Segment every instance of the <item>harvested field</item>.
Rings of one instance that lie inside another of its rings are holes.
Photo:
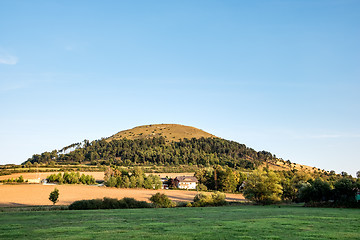
[[[60,193],[58,205],[68,205],[77,200],[92,199],[107,197],[120,199],[124,197],[129,197],[137,199],[135,200],[149,201],[149,198],[154,194],[158,192],[164,193],[171,199],[177,201],[192,201],[197,192],[196,191],[176,190],[158,190],[136,189],[125,189],[101,187],[96,186],[78,185],[51,185],[29,184],[22,184],[20,185],[0,185],[0,206],[11,206],[34,205],[49,205],[53,204],[48,199],[50,193],[55,187],[58,188]],[[241,194],[227,194],[227,201],[243,201],[244,199]]]
[[[37,173],[35,172],[31,172],[29,173],[26,172],[22,173],[14,173],[10,175],[6,175],[0,176],[0,180],[4,180],[13,178],[14,180],[22,175],[24,179],[24,180],[35,179],[39,179],[37,178],[43,179],[47,178],[50,175],[60,173],[58,172],[41,172]],[[168,176],[166,177],[174,178],[178,176],[194,176],[194,172],[189,172],[191,173],[144,173],[147,175],[151,174],[156,175],[162,178]],[[80,172],[80,174],[91,175],[98,181],[100,181],[104,180],[104,172]]]
[[[41,172],[35,173],[37,172],[33,172],[27,173],[29,172],[26,172],[22,173],[14,173],[10,175],[6,175],[0,176],[0,180],[4,180],[13,178],[14,180],[22,175],[24,179],[24,180],[33,179],[38,179],[36,178],[44,179],[48,177],[50,175],[60,173],[58,172]],[[80,174],[91,175],[97,180],[104,180],[104,172],[80,172]]]

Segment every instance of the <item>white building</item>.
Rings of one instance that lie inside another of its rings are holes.
[[[190,176],[179,176],[181,177],[176,177],[174,181],[175,181],[176,187],[180,188],[181,189],[196,189],[197,183],[198,181],[196,177]]]

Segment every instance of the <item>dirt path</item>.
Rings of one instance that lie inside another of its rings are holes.
[[[21,185],[0,185],[0,206],[10,206],[33,205],[50,205],[52,204],[48,199],[50,192],[54,190],[55,187],[58,188],[60,193],[58,205],[67,205],[77,200],[102,198],[105,197],[116,198],[120,199],[124,197],[129,197],[144,201],[149,201],[149,198],[154,194],[158,192],[164,193],[171,199],[177,201],[192,201],[197,192],[196,191],[176,190],[158,190],[136,189],[122,189],[93,186],[79,185],[56,185],[25,184]],[[241,201],[245,198],[240,194],[226,194],[228,201]]]

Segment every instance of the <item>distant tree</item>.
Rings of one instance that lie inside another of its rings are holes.
[[[356,175],[359,180],[360,178],[360,170],[358,171],[357,171]]]
[[[346,178],[340,178],[334,185],[334,195],[335,201],[344,202],[354,202],[357,191],[358,191],[356,182],[352,179]]]
[[[152,189],[153,187],[153,182],[151,178],[149,177],[147,178],[146,178],[143,184],[144,188],[148,189]]]
[[[59,195],[59,191],[56,187],[50,194],[49,196],[49,200],[53,202],[54,206],[56,202],[58,202]]]
[[[157,193],[156,194],[151,196],[150,201],[153,203],[155,207],[164,208],[174,207],[175,205],[165,194]]]
[[[318,178],[314,180],[316,181],[310,181],[306,183],[303,184],[300,188],[298,193],[298,197],[300,201],[308,202],[312,201],[315,202],[328,201],[331,195],[331,188],[329,183],[328,182]]]
[[[272,203],[281,200],[282,188],[280,184],[280,179],[277,174],[272,171],[266,172],[262,170],[255,170],[249,175],[244,185],[244,189],[243,193],[246,198],[253,201],[257,203],[266,204]]]

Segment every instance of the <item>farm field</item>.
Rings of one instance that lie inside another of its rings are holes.
[[[14,179],[19,178],[17,177],[23,176],[24,180],[34,179],[41,178],[39,179],[44,179],[48,177],[50,175],[60,173],[58,172],[37,172],[39,173],[33,172],[25,172],[23,173],[12,173],[14,174],[0,176],[0,180],[4,180],[13,178]],[[100,180],[100,181],[104,180],[104,172],[78,172],[81,174],[90,175],[94,177],[96,181]]]
[[[192,201],[197,192],[196,191],[176,190],[159,190],[137,189],[124,189],[103,187],[83,185],[51,185],[31,184],[11,185],[5,184],[7,185],[0,185],[0,206],[11,206],[34,205],[50,205],[52,204],[48,199],[50,192],[54,190],[55,187],[59,189],[60,193],[58,205],[68,205],[77,200],[102,198],[105,197],[116,198],[120,199],[126,197],[134,198],[137,200],[148,201],[151,196],[158,192],[164,193],[171,199],[177,201]],[[240,194],[227,194],[227,201],[243,201],[244,197]]]
[[[0,239],[140,239],[318,239],[360,239],[360,209],[341,209],[307,208],[296,206],[249,206],[230,206],[228,207],[189,208],[159,209],[128,209],[106,210],[71,211],[15,212],[0,212]]]
[[[36,178],[44,179],[48,177],[50,175],[60,173],[58,172],[37,172],[39,173],[33,172],[25,172],[23,173],[12,173],[14,174],[0,176],[0,180],[4,180],[13,178],[14,179],[19,178],[17,177],[23,176],[24,180],[33,179],[38,179]],[[184,173],[145,173],[145,175],[149,175],[151,174],[156,175],[160,177],[167,177],[174,178],[178,176],[194,176],[194,172],[188,172]],[[94,177],[97,181],[101,181],[104,180],[104,172],[80,172],[80,174],[90,175]]]

